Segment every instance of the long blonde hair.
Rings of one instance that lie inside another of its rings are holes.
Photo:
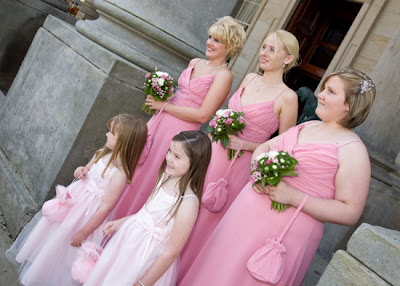
[[[129,114],[120,114],[108,120],[107,127],[113,134],[118,134],[118,136],[114,149],[112,150],[105,145],[101,149],[96,152],[94,163],[98,162],[101,158],[110,153],[112,153],[110,158],[102,174],[103,177],[107,169],[111,164],[115,166],[125,173],[129,183],[130,183],[134,173],[135,168],[145,145],[147,138],[147,127],[145,122],[141,119]],[[118,158],[121,164],[117,164],[117,160]]]

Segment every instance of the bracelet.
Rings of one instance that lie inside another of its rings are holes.
[[[138,282],[140,285],[141,286],[145,286],[143,282],[139,279]]]

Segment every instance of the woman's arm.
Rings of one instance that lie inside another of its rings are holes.
[[[334,199],[324,199],[311,196],[305,204],[302,211],[321,221],[346,225],[353,225],[357,223],[363,211],[367,197],[369,188],[371,172],[369,158],[366,148],[363,144],[353,143],[341,147],[339,151],[339,167],[335,179],[335,184],[336,190]],[[271,199],[281,203],[290,204],[297,207],[303,198],[305,194],[288,185],[287,183],[281,182],[276,188],[268,186],[268,193]]]
[[[96,212],[89,220],[82,229],[75,234],[71,243],[71,245],[76,247],[80,246],[83,241],[87,239],[87,238],[94,230],[100,226],[100,225],[110,213],[115,205],[118,201],[128,181],[124,173],[117,170],[113,175],[109,184],[108,189],[100,206]]]
[[[233,78],[232,73],[228,70],[222,70],[215,75],[213,82],[202,104],[199,108],[178,106],[179,105],[169,104],[163,110],[180,119],[191,122],[203,123],[207,122],[223,103],[225,99],[229,94]],[[150,109],[156,110],[160,110],[167,103],[162,101],[154,101],[153,96],[148,96],[146,101],[151,103]]]
[[[195,197],[183,199],[183,200],[176,215],[174,225],[165,250],[157,259],[141,279],[144,285],[153,285],[167,270],[177,258],[182,250],[191,232],[197,217],[199,206],[199,201]],[[140,286],[140,284],[136,282],[135,286]]]
[[[283,93],[279,98],[279,110],[280,108],[279,117],[279,134],[281,134],[285,132],[290,128],[296,125],[297,118],[298,114],[298,100],[297,95],[293,90],[289,90],[289,91]]]

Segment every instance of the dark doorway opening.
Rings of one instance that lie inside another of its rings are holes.
[[[342,0],[302,0],[292,17],[286,28],[297,37],[300,45],[300,50],[301,64],[297,67],[292,69],[286,76],[286,84],[295,91],[305,86],[314,91],[317,87],[327,68],[358,13],[362,5],[358,3]]]

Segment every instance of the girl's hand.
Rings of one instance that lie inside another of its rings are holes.
[[[83,241],[87,239],[88,235],[81,231],[79,231],[79,232],[75,234],[72,240],[71,245],[71,246],[76,247],[80,247]]]
[[[229,139],[229,145],[228,143],[227,148],[233,150],[238,150],[240,146],[242,150],[244,146],[244,141],[240,138],[234,135],[228,135]]]
[[[276,202],[284,204],[292,204],[290,200],[294,197],[293,193],[297,191],[283,180],[281,180],[277,187],[269,185],[266,186],[267,190],[267,194],[272,201],[276,201]]]
[[[267,194],[268,196],[268,191],[267,186],[265,187],[261,186],[263,185],[259,183],[260,184],[257,184],[253,185],[253,188],[257,193],[262,194]]]
[[[77,178],[81,179],[85,178],[89,171],[89,169],[85,166],[81,166],[77,168],[74,172],[74,177]]]
[[[153,96],[149,95],[147,95],[147,97],[145,101],[146,103],[149,107],[149,109],[154,110],[161,110],[166,103],[165,101],[160,101],[162,100],[156,101],[154,100]]]
[[[104,234],[105,234],[109,236],[113,235],[120,227],[122,225],[123,221],[121,220],[117,220],[113,221],[107,222],[103,230]]]

